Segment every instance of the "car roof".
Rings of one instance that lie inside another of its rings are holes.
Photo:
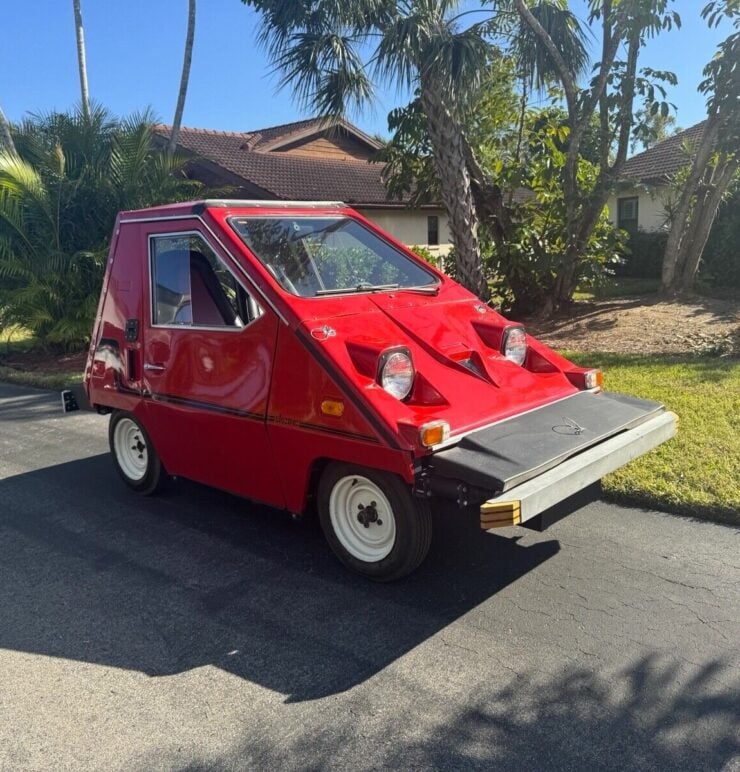
[[[205,199],[196,201],[182,202],[135,210],[129,210],[121,213],[121,221],[143,218],[152,219],[186,215],[199,215],[208,209],[229,209],[251,211],[258,210],[319,210],[346,209],[348,205],[339,201],[295,201],[273,200],[219,199]]]

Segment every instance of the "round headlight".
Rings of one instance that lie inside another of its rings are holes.
[[[523,365],[527,354],[527,350],[526,335],[523,329],[519,327],[511,327],[506,331],[503,350],[504,356],[511,361],[521,366]]]
[[[401,401],[410,393],[414,378],[414,368],[410,357],[406,352],[397,351],[388,355],[382,365],[380,376],[380,382],[383,389]]]

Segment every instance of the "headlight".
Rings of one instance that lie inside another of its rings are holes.
[[[503,353],[506,358],[522,367],[526,358],[527,350],[526,335],[523,328],[519,327],[510,327],[505,330],[503,342]]]
[[[396,350],[383,355],[380,368],[379,381],[384,390],[399,400],[405,399],[409,394],[413,386],[414,374],[413,364],[409,352]]]

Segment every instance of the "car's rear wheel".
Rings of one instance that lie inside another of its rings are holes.
[[[147,495],[155,492],[160,489],[166,478],[166,473],[146,431],[134,415],[124,411],[117,411],[112,414],[109,426],[109,443],[114,462],[119,474],[126,484],[137,492]]]
[[[346,566],[374,580],[389,581],[403,577],[417,568],[428,552],[432,535],[431,517],[428,502],[414,498],[408,486],[396,475],[344,464],[330,464],[321,476],[318,493],[319,517],[323,531],[333,551]]]

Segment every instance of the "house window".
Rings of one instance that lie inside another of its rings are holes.
[[[617,227],[633,234],[638,230],[638,197],[626,197],[618,199]]]
[[[435,246],[439,244],[439,217],[435,215],[427,216],[427,245]]]

